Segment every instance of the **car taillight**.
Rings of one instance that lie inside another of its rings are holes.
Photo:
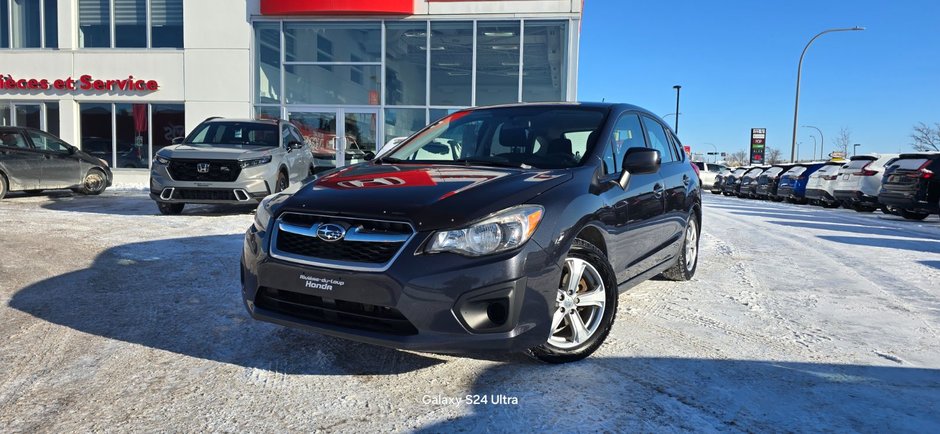
[[[829,181],[834,180],[839,176],[835,175],[825,175],[821,177],[823,180],[827,180]]]
[[[915,177],[923,179],[929,179],[933,178],[934,174],[933,170],[926,169],[932,162],[932,160],[929,160],[920,167],[918,169],[915,173]]]
[[[869,162],[871,163],[868,163],[864,166],[858,171],[853,173],[853,175],[860,176],[873,176],[877,174],[878,173],[877,171],[866,169],[874,162]]]
[[[700,170],[698,166],[696,164],[692,163],[691,164],[691,165],[695,172],[698,177],[700,178]]]

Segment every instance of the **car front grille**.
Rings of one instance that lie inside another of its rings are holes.
[[[272,242],[271,253],[273,257],[290,261],[325,267],[366,271],[382,271],[388,267],[415,233],[411,225],[407,223],[353,218],[291,213],[285,213],[278,218],[272,233]],[[335,225],[344,228],[346,234],[338,240],[328,241],[318,236],[317,231],[323,225]]]
[[[173,179],[179,181],[229,182],[237,180],[241,170],[239,162],[235,160],[210,160],[188,159],[171,159],[167,167],[168,172]],[[200,172],[201,168],[205,172]],[[207,167],[199,165],[208,165]]]
[[[232,189],[201,189],[175,188],[170,199],[179,200],[202,200],[225,201],[237,201],[238,199]]]
[[[279,290],[267,287],[260,287],[254,303],[261,308],[277,312],[309,321],[336,325],[350,328],[403,336],[413,335],[417,334],[417,329],[395,308],[333,299],[289,291]]]

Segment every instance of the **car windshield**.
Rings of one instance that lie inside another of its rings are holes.
[[[575,167],[579,165],[587,154],[591,152],[595,134],[602,126],[607,115],[607,109],[570,106],[523,106],[464,111],[454,113],[436,122],[413,137],[408,141],[378,161],[403,162],[506,166],[510,167],[551,169]]]
[[[205,122],[199,126],[185,139],[184,144],[207,145],[235,144],[256,146],[273,147],[279,146],[279,138],[277,125],[271,124],[248,122],[216,122]]]

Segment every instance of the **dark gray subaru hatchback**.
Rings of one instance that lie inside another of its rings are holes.
[[[245,237],[241,271],[245,305],[254,318],[343,338],[404,349],[456,353],[482,350],[525,351],[544,361],[556,363],[582,359],[596,350],[608,335],[617,310],[619,293],[658,274],[673,280],[689,280],[696,270],[701,219],[700,178],[674,134],[658,117],[638,107],[622,104],[553,103],[498,106],[459,111],[437,121],[372,161],[330,171],[295,190],[266,197]]]

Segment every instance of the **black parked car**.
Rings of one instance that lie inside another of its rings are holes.
[[[757,181],[758,177],[770,166],[761,166],[759,167],[755,167],[748,171],[740,177],[740,186],[738,187],[737,196],[744,198],[752,198],[756,197]]]
[[[756,198],[764,200],[770,199],[774,201],[783,201],[782,197],[777,196],[777,192],[779,181],[782,175],[796,164],[776,164],[764,171],[757,179],[757,186],[754,194]]]
[[[48,189],[61,189],[68,188],[84,194],[99,194],[112,184],[112,172],[105,162],[78,149],[50,134],[36,129],[21,127],[0,127],[0,200],[10,191],[25,191],[30,194],[36,194]]]
[[[887,166],[878,198],[879,202],[884,205],[891,211],[900,215],[907,219],[922,220],[932,213],[940,213],[940,157],[940,153],[912,153],[901,155]]]
[[[525,350],[548,363],[581,360],[602,345],[613,323],[619,292],[659,274],[673,280],[689,280],[696,271],[701,218],[700,181],[674,133],[658,117],[638,107],[620,104],[556,103],[499,106],[458,111],[428,126],[376,160],[328,172],[291,193],[271,195],[259,205],[254,224],[247,230],[241,262],[244,301],[253,318],[369,343],[407,349],[457,353],[483,349],[506,351]]]
[[[739,167],[723,178],[722,187],[722,193],[727,196],[738,195],[741,185],[741,179],[745,173],[747,173],[752,167],[748,166],[746,167]]]
[[[710,189],[711,194],[722,194],[723,184],[725,180],[732,171],[732,170],[726,168],[721,170],[721,172],[715,176],[715,180]]]

